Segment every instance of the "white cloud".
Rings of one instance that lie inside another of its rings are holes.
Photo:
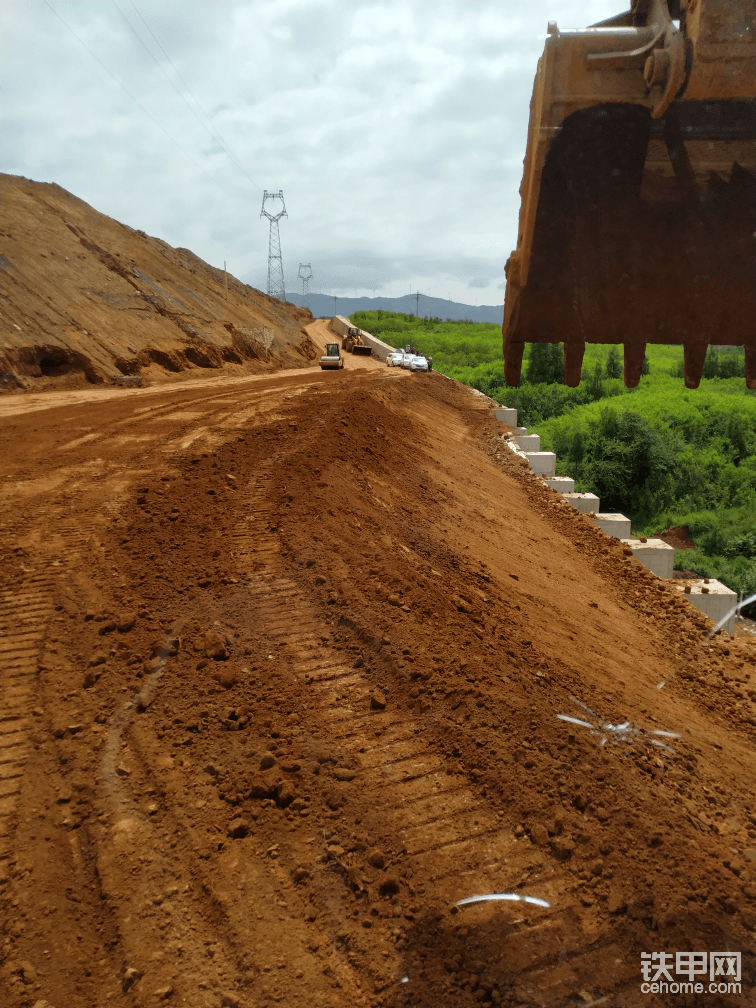
[[[109,215],[193,251],[218,266],[225,258],[233,273],[263,288],[267,270],[267,222],[259,219],[261,188],[284,191],[289,217],[280,223],[287,284],[295,288],[299,261],[313,263],[312,289],[328,293],[401,295],[415,289],[464,301],[473,287],[480,302],[500,303],[503,265],[516,240],[519,186],[533,76],[548,19],[575,28],[621,11],[622,0],[344,0],[257,0],[243,3],[214,0],[86,0],[50,0],[50,5],[158,123],[152,121],[41,0],[3,2],[4,126],[0,162],[1,170],[59,184]],[[175,67],[251,178],[240,172],[168,82],[169,77],[192,105]],[[148,31],[141,14],[172,62],[171,66]]]

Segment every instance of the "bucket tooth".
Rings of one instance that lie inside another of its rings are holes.
[[[519,386],[521,378],[521,367],[524,348],[524,344],[519,342],[507,342],[505,349],[505,380],[507,385],[512,386]]]
[[[564,342],[564,364],[565,384],[570,387],[577,387],[581,379],[581,375],[582,363],[585,350],[585,342]]]
[[[638,385],[641,375],[646,347],[646,343],[624,343],[624,382],[627,387],[633,388]]]
[[[698,388],[703,372],[708,346],[706,343],[686,343],[684,346],[684,371],[685,387],[693,389]]]

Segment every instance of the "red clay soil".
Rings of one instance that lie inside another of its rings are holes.
[[[696,544],[690,537],[690,531],[688,526],[674,526],[665,528],[663,532],[655,537],[660,539],[677,550],[696,549]]]
[[[104,215],[59,186],[1,174],[2,222],[0,233],[0,264],[3,274],[0,362],[0,392],[82,389],[117,381],[162,384],[209,373],[252,374],[311,364],[316,350],[302,327],[313,320],[310,312],[270,297],[205,262],[189,250],[173,247]]]
[[[438,374],[412,375],[385,368],[299,374],[71,404],[8,417],[4,425],[3,746],[0,812],[3,918],[0,978],[6,1008],[183,1005],[193,1008],[539,1006],[743,1006],[752,1004],[756,915],[756,803],[753,798],[756,646],[743,637],[700,642],[712,623],[526,470],[505,447],[487,402]],[[643,952],[742,952],[741,994],[641,994]],[[635,734],[636,745],[613,745],[556,715],[585,717],[571,693],[607,721],[681,733],[672,753]],[[510,901],[455,907],[458,899],[493,892],[536,897],[550,906]]]

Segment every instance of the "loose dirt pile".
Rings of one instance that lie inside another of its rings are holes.
[[[696,549],[696,544],[690,537],[690,531],[688,526],[674,526],[665,528],[657,537],[677,550]]]
[[[200,1008],[300,1005],[340,1008],[611,1005],[662,1008],[693,1003],[688,995],[640,995],[642,952],[728,950],[743,953],[743,993],[711,996],[707,1004],[749,1004],[756,922],[756,805],[753,798],[756,646],[729,636],[699,646],[711,622],[533,476],[503,446],[490,409],[451,380],[387,370],[309,373],[240,384],[51,409],[7,421],[4,627],[6,760],[0,811],[5,860],[1,981],[11,1008],[179,1004]],[[586,717],[571,693],[608,721],[680,733],[672,752],[648,744],[614,746],[556,715]],[[493,891],[545,899],[549,908],[515,901],[455,908],[456,900]]]
[[[187,249],[178,249],[105,216],[58,186],[1,174],[3,229],[0,233],[0,264],[4,272],[2,346],[0,354],[0,388],[5,391],[80,388],[109,381],[158,383],[176,379],[177,375],[196,376],[198,369],[222,369],[233,374],[264,372],[283,367],[304,366],[314,358],[315,350],[302,327],[313,319],[309,312],[267,296],[229,276],[226,292],[224,272],[208,265]]]

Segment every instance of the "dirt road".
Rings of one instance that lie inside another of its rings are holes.
[[[732,638],[698,646],[708,621],[504,452],[487,403],[440,375],[410,375],[360,358],[360,366],[338,373],[309,369],[250,379],[222,380],[37,403],[3,419],[2,741],[0,796],[3,1003],[13,1008],[178,1005],[200,1008],[457,1006],[684,1005],[686,996],[640,995],[642,952],[725,949],[743,952],[743,994],[716,995],[717,1005],[746,1005],[754,966],[756,827],[753,776],[755,646]],[[625,752],[556,715],[584,717],[570,693],[608,720],[681,733],[672,753],[639,736]],[[488,892],[513,892],[549,903],[489,902],[457,909],[456,900]]]

